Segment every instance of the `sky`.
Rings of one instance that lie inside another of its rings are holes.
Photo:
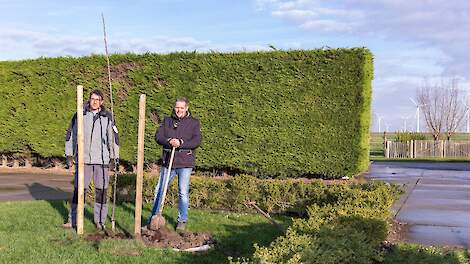
[[[456,78],[465,94],[470,92],[470,1],[460,0],[341,0],[299,0],[295,1],[279,0],[205,0],[191,1],[187,0],[81,1],[46,1],[0,0],[0,60],[12,60],[29,59],[40,57],[81,56],[104,53],[101,13],[105,16],[110,53],[143,52],[169,53],[175,51],[245,51],[268,50],[270,45],[282,50],[299,49],[368,47],[374,55],[374,71],[372,107],[373,115],[372,130],[378,131],[378,115],[381,120],[381,130],[395,131],[405,129],[416,130],[416,108],[409,98],[415,99],[417,90],[425,80],[438,82],[443,79]],[[421,120],[421,130],[426,130],[425,122]]]

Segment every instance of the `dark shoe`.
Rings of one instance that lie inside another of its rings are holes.
[[[105,229],[105,225],[99,224],[100,223],[95,223],[95,225],[96,229],[100,231],[104,231]]]
[[[186,231],[186,222],[178,222],[177,226],[176,227],[176,231],[178,232],[182,232]]]

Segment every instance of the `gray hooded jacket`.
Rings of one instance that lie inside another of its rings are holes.
[[[84,164],[92,164],[109,165],[111,159],[119,159],[119,146],[118,131],[112,119],[111,114],[102,107],[100,112],[96,114],[90,111],[89,104],[86,104],[84,111]],[[78,148],[77,141],[77,116],[76,113],[73,117],[67,130],[65,141],[65,156],[73,156],[77,159]]]

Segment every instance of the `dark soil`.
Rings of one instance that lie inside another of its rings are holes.
[[[390,224],[389,232],[387,237],[387,241],[391,243],[401,242],[406,241],[408,232],[409,232],[409,224],[404,222],[400,222],[396,220],[392,220]]]
[[[187,249],[201,246],[206,245],[211,245],[215,243],[210,234],[206,233],[194,233],[188,232],[178,233],[171,230],[165,227],[163,227],[158,230],[152,230],[148,229],[142,232],[142,240],[149,246],[157,247],[162,248],[173,248],[183,250]]]
[[[114,234],[111,232],[106,232],[100,231],[95,233],[89,234],[85,237],[85,240],[89,241],[96,242],[100,241],[104,239],[129,239],[131,238],[122,233],[118,233]]]
[[[381,248],[384,253],[389,253],[393,250],[393,246],[399,242],[404,242],[407,240],[407,236],[410,227],[408,223],[402,222],[400,222],[394,219],[389,224],[389,231],[386,240],[382,242]]]
[[[148,246],[162,248],[173,248],[183,250],[197,247],[205,245],[213,245],[215,242],[209,233],[196,233],[188,232],[178,233],[164,226],[158,230],[152,230],[148,229],[142,231],[142,241]],[[131,238],[122,233],[115,233],[99,231],[95,233],[89,234],[84,239],[91,242],[98,242],[105,239],[115,239],[119,240],[124,239],[129,239]]]

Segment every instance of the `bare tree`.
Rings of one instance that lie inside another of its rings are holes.
[[[431,85],[426,79],[422,86],[417,89],[417,97],[418,107],[420,107],[429,130],[433,136],[435,140],[439,140],[439,138],[443,128],[443,118],[441,114],[441,109],[443,108],[443,104],[442,100],[443,96],[441,95],[442,91],[435,85]]]
[[[459,88],[457,79],[454,78],[448,81],[443,80],[439,83],[432,84],[425,80],[423,86],[417,89],[417,100],[423,114],[428,127],[435,140],[439,140],[442,133],[445,132],[448,140],[450,139],[462,122],[468,109],[465,103],[466,101]]]
[[[458,82],[455,78],[451,80],[449,88],[445,89],[445,104],[446,108],[444,113],[445,117],[445,123],[446,129],[447,137],[448,141],[456,131],[459,126],[461,125],[466,113],[468,110],[466,103],[466,96],[462,95],[461,91],[458,87]]]

